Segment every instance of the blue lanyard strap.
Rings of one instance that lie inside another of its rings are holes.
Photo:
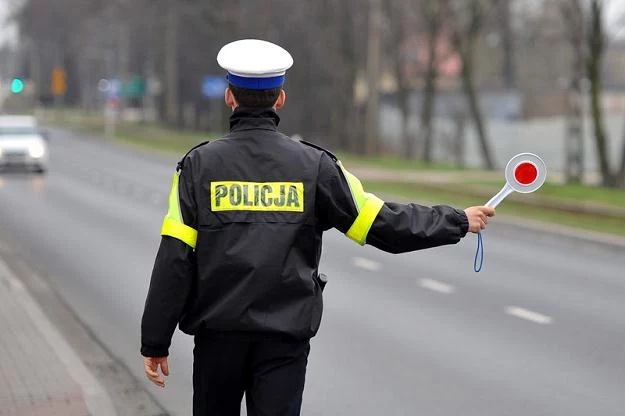
[[[484,247],[483,243],[482,234],[478,232],[477,239],[477,247],[475,256],[474,261],[474,270],[476,273],[481,271],[484,259]],[[478,262],[478,256],[479,258],[479,265]]]

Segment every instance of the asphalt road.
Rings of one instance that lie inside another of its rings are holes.
[[[623,415],[625,411],[625,339],[625,251],[524,231],[500,224],[495,218],[486,235],[486,264],[480,275],[471,271],[476,239],[471,235],[459,245],[403,255],[392,255],[360,247],[334,231],[326,235],[322,269],[330,278],[325,294],[325,320],[312,346],[302,415],[555,415]],[[98,338],[142,380],[143,372],[139,349],[139,323],[174,165],[175,158],[150,156],[115,145],[54,131],[51,140],[52,157],[49,175],[42,177],[20,174],[0,175],[0,239],[12,244],[56,288]],[[166,390],[149,387],[161,404],[175,415],[190,415],[192,338],[177,332],[170,362],[171,373]]]

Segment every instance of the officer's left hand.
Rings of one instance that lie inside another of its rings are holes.
[[[158,372],[158,367],[160,366],[163,375],[168,377],[169,373],[167,357],[144,357],[144,367],[147,378],[155,384],[160,387],[165,388],[165,383],[164,379]]]

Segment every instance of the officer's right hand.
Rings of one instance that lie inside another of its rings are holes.
[[[465,209],[464,211],[467,217],[469,224],[469,231],[473,233],[477,233],[485,229],[488,222],[488,217],[493,217],[495,214],[495,209],[490,207],[482,206],[474,206]]]
[[[159,365],[163,375],[168,376],[169,374],[168,364],[167,357],[144,357],[144,368],[147,378],[155,384],[160,387],[165,388],[165,380],[158,372]]]

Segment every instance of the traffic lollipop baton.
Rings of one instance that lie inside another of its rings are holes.
[[[509,195],[513,192],[524,193],[531,193],[536,191],[544,184],[547,174],[546,166],[543,160],[537,155],[530,153],[521,153],[510,159],[506,166],[505,173],[506,183],[498,193],[485,204],[485,206],[495,208]],[[482,267],[484,254],[482,237],[481,233],[478,233],[478,245],[474,261],[474,271],[479,272]],[[478,256],[480,260],[478,265]]]

